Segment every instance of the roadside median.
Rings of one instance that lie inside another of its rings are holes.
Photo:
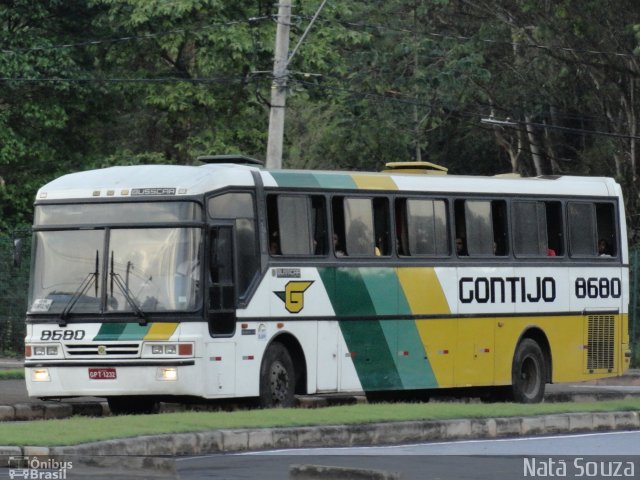
[[[92,467],[114,467],[132,469],[141,468],[155,470],[170,471],[174,469],[172,457],[292,448],[373,446],[467,439],[481,439],[516,437],[522,436],[640,429],[640,416],[637,411],[619,411],[613,412],[571,413],[516,417],[476,418],[421,421],[389,422],[349,425],[334,425],[276,428],[224,429],[173,434],[149,435],[132,438],[94,442],[71,446],[10,446],[0,447],[0,455],[46,458]]]

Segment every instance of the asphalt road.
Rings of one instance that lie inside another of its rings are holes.
[[[26,385],[24,380],[2,380],[0,383],[0,405],[11,405],[19,403],[35,403],[40,404],[45,403],[37,398],[29,397],[27,393]],[[102,398],[92,397],[85,397],[79,398],[75,398],[62,400],[63,403],[95,402],[97,403],[106,400]],[[57,403],[57,401],[48,401],[48,403]]]
[[[319,465],[352,468],[370,469],[393,473],[399,473],[404,480],[494,479],[523,478],[525,458],[531,468],[547,468],[551,465],[559,466],[561,459],[566,464],[566,478],[577,478],[583,476],[593,478],[604,478],[612,475],[585,475],[611,466],[615,469],[617,465],[629,467],[628,462],[632,462],[634,476],[640,472],[640,431],[558,436],[429,443],[397,446],[285,450],[229,455],[216,455],[178,459],[176,463],[178,476],[182,480],[218,479],[233,480],[255,478],[258,471],[261,480],[286,479],[291,465]]]

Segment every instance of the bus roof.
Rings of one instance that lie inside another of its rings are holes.
[[[380,173],[347,171],[267,170],[252,166],[229,164],[210,164],[199,166],[157,165],[119,166],[68,174],[58,178],[43,186],[37,193],[36,200],[58,200],[141,197],[146,196],[174,196],[197,195],[231,186],[254,186],[253,172],[260,172],[265,187],[277,187],[313,189],[375,190],[455,193],[564,195],[575,196],[621,196],[620,187],[613,179],[604,177],[574,177],[568,176],[524,178],[442,175],[423,175],[388,172]]]

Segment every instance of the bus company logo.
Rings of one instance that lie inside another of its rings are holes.
[[[304,293],[315,281],[291,281],[286,284],[284,291],[279,291],[273,292],[285,303],[285,309],[290,313],[299,313],[304,307]]]
[[[43,480],[47,479],[54,480],[62,480],[67,479],[67,471],[73,468],[73,461],[58,460],[51,458],[20,456],[10,456],[8,460],[9,476],[10,479],[32,479]]]
[[[131,191],[131,196],[147,196],[168,195],[176,195],[176,188],[153,187],[155,188],[133,188]]]

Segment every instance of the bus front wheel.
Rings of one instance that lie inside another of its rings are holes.
[[[524,403],[538,403],[543,399],[546,380],[546,367],[543,353],[538,343],[529,338],[525,338],[518,345],[513,359],[512,370],[512,397],[515,402]]]
[[[295,402],[294,390],[295,386],[295,375],[293,363],[290,355],[286,348],[280,343],[274,343],[267,350],[263,359],[260,372],[260,406],[264,408],[279,407],[290,407],[294,406]]]

